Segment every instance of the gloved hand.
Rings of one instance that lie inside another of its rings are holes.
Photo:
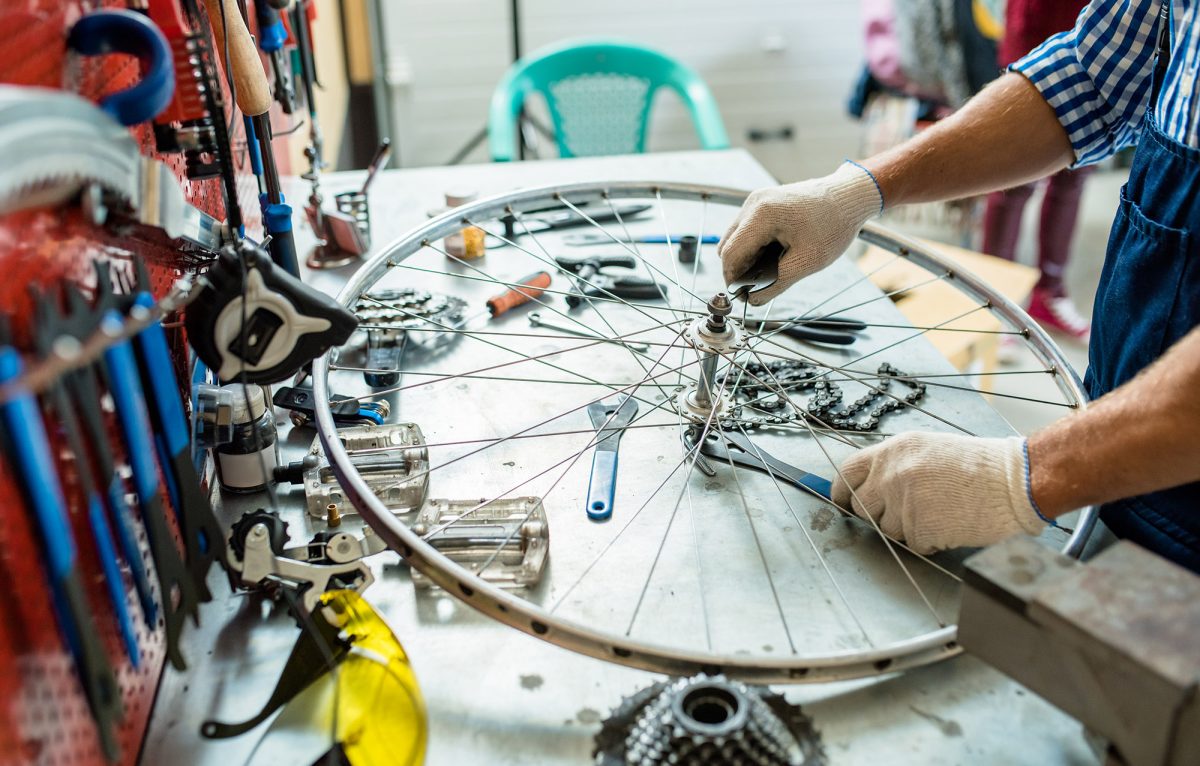
[[[989,545],[1020,532],[1036,536],[1047,523],[1034,507],[1029,489],[1027,448],[1023,437],[983,438],[924,432],[908,432],[851,455],[840,466],[841,475],[833,481],[832,498],[835,503],[862,516],[874,518],[884,535],[904,541],[915,551],[923,554],[951,548]]]
[[[803,278],[829,265],[851,244],[866,220],[882,211],[883,202],[880,190],[865,169],[846,161],[832,175],[782,186],[760,189],[750,195],[718,245],[718,253],[723,263],[723,274],[727,284],[740,277],[753,266],[759,250],[773,241],[779,241],[786,249],[779,263],[779,278],[775,284],[748,297],[752,305],[763,305]]]

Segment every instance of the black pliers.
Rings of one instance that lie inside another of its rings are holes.
[[[761,319],[749,318],[745,320],[745,328],[762,332],[777,332],[801,341],[838,345],[852,345],[856,339],[855,333],[866,330],[866,323],[857,320],[833,316],[808,319],[798,317],[790,319],[765,321]]]

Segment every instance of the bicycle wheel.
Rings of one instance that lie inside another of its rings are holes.
[[[747,194],[739,190],[674,183],[626,182],[545,187],[501,195],[450,211],[400,238],[363,265],[338,297],[346,306],[374,306],[410,323],[402,362],[386,370],[353,363],[352,349],[337,350],[313,363],[316,401],[327,402],[331,393],[390,398],[398,420],[418,424],[425,437],[429,497],[456,501],[457,512],[442,524],[413,526],[417,513],[393,514],[377,495],[339,439],[330,407],[317,407],[319,436],[344,493],[375,531],[425,579],[495,620],[565,648],[608,661],[675,675],[709,671],[757,682],[829,681],[895,671],[954,656],[962,550],[921,557],[820,495],[845,455],[901,431],[920,429],[988,436],[1012,434],[1012,428],[990,403],[1011,402],[1055,414],[1086,406],[1082,385],[1059,349],[1020,308],[974,276],[922,246],[870,224],[859,237],[877,249],[865,274],[845,258],[759,310],[726,301],[715,246],[701,237],[696,258],[681,264],[676,235],[722,232]],[[447,555],[446,540],[504,503],[549,524],[547,565],[524,584],[492,577],[520,533],[516,527],[472,560]],[[423,313],[393,302],[405,290],[458,296],[474,307],[538,270],[549,271],[554,282],[530,304],[495,318]],[[957,337],[979,343],[1011,338],[1029,350],[1029,369],[959,371],[929,341]],[[447,255],[441,240],[468,225],[486,230],[493,245],[485,259],[469,262]],[[950,292],[935,301],[945,315],[920,327],[905,319],[893,301],[932,287]],[[1087,509],[1043,539],[1076,556],[1094,523],[1096,509]],[[582,228],[542,230],[545,207],[573,211]],[[401,377],[397,384],[371,390],[362,377],[387,372]],[[800,327],[830,331],[841,339],[793,337]],[[574,271],[587,259],[631,268]],[[611,519],[595,522],[595,503],[608,502]],[[611,499],[592,485],[616,475]]]

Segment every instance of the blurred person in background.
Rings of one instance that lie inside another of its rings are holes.
[[[1037,263],[1041,276],[1033,291],[1028,310],[1030,315],[1044,326],[1086,343],[1090,333],[1090,325],[1067,294],[1064,277],[1070,254],[1084,182],[1092,170],[1092,166],[1061,170],[1047,180],[1040,212],[1037,241]],[[1052,35],[1072,28],[1079,13],[1088,4],[1083,0],[1008,0],[1005,15],[1004,33],[998,48],[999,65],[1004,68],[1017,61]],[[1024,209],[1036,186],[1031,183],[988,194],[983,227],[982,251],[1011,261],[1016,259]]]

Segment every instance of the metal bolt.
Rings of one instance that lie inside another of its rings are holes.
[[[341,520],[341,515],[337,503],[331,503],[327,505],[327,525],[330,527],[336,527],[340,526]]]
[[[732,303],[728,295],[722,291],[713,296],[708,303],[708,308],[710,315],[707,322],[707,326],[709,330],[715,333],[723,333],[726,328],[726,324],[725,317],[732,313]]]

